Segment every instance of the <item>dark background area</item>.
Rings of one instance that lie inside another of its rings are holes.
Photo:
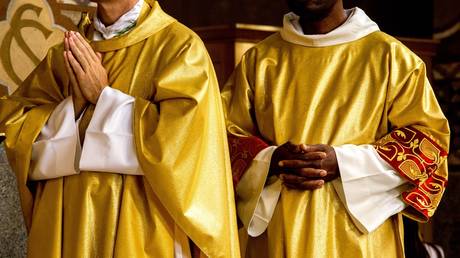
[[[192,27],[234,23],[236,22],[243,23],[273,25],[280,26],[282,21],[282,17],[288,10],[287,6],[283,0],[274,0],[270,1],[262,0],[247,1],[241,0],[222,0],[218,1],[206,0],[164,0],[160,2],[163,8],[172,15],[180,20],[187,25]],[[347,8],[358,6],[366,12],[373,20],[377,22],[383,31],[393,35],[408,37],[425,38],[431,38],[434,31],[434,5],[433,1],[427,0],[413,1],[415,0],[398,1],[394,0],[381,1],[361,0],[345,0],[343,5]],[[447,1],[441,1],[441,5],[440,9],[450,5]],[[440,10],[438,15],[444,15]],[[457,3],[457,10],[460,10],[460,8]],[[207,15],[196,15],[202,13]],[[442,27],[441,23],[438,27]]]

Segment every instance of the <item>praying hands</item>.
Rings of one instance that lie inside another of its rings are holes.
[[[107,72],[102,63],[102,56],[99,52],[95,52],[87,41],[77,32],[70,31],[65,33],[64,46],[64,55],[66,67],[70,82],[76,117],[78,117],[84,109],[89,103],[96,104],[99,97],[102,91],[108,84],[108,77]]]

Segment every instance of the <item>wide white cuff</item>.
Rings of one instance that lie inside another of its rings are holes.
[[[380,157],[372,145],[354,145],[348,144],[343,146],[334,147],[340,171],[340,178],[332,182],[340,198],[352,217],[354,222],[358,229],[364,233],[372,232],[391,216],[403,210],[406,206],[401,197],[401,193],[411,188],[407,180],[402,177],[388,164]]]
[[[80,169],[87,171],[107,172],[114,173],[134,175],[144,175],[140,168],[135,149],[133,131],[133,114],[134,98],[115,89],[106,86],[99,98],[90,123],[86,131],[85,138],[83,145],[80,163]]]
[[[80,146],[78,134],[78,127],[75,121],[75,116],[73,102],[70,95],[56,107],[32,147],[32,159],[33,169],[29,176],[29,180],[41,180],[50,179],[77,174],[79,173],[77,164],[79,158]]]
[[[271,177],[267,182],[267,178],[270,166],[271,157],[277,146],[270,146],[258,153],[241,179],[236,189],[237,197],[237,210],[239,218],[243,223],[249,235],[253,237],[256,237],[262,234],[266,229],[272,217],[279,198],[282,187],[281,181],[275,176]]]

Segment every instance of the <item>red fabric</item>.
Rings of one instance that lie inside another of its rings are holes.
[[[395,130],[377,142],[375,147],[380,156],[404,177],[413,184],[415,188],[402,194],[403,200],[421,214],[424,220],[428,220],[433,214],[438,204],[447,184],[447,177],[443,176],[438,173],[438,169],[447,156],[447,151],[429,137],[420,131],[412,127],[403,127]]]
[[[253,160],[259,152],[269,146],[269,145],[259,138],[254,136],[242,137],[236,136],[229,134],[228,137],[230,152],[233,179],[234,187],[236,187],[241,178]]]

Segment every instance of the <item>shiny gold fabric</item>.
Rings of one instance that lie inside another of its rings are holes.
[[[29,232],[28,257],[150,257],[161,258],[174,257],[174,228],[176,223],[208,257],[239,257],[239,253],[233,191],[224,120],[217,82],[211,62],[203,44],[196,35],[162,11],[156,1],[146,0],[137,26],[130,32],[118,38],[92,43],[94,49],[103,53],[103,63],[108,72],[111,86],[136,98],[134,108],[134,130],[137,155],[145,176],[132,176],[113,173],[101,173],[85,171],[78,175],[37,182],[27,181],[28,173],[33,166],[30,162],[32,144],[56,105],[69,95],[69,80],[65,71],[62,45],[52,48],[46,58],[13,96],[2,98],[0,102],[0,132],[7,132],[6,148],[10,163],[17,175],[25,219]],[[92,29],[86,17],[80,29],[91,39]],[[86,112],[82,120],[90,120],[92,112]]]
[[[353,42],[326,47],[306,47],[286,42],[276,33],[248,51],[225,87],[222,94],[226,111],[228,132],[237,135],[255,135],[261,137],[270,144],[279,145],[289,141],[296,143],[340,145],[345,144],[372,144],[387,134],[394,128],[412,125],[425,132],[429,132],[447,149],[449,131],[448,126],[427,80],[423,62],[397,40],[381,32],[376,32]],[[367,257],[403,257],[401,214],[392,217],[370,234],[361,234],[351,220],[331,183],[326,183],[321,189],[313,191],[297,191],[283,187],[275,212],[266,232],[258,238],[249,238],[246,243],[243,236],[241,246],[247,246],[243,252],[247,257],[294,258],[348,257],[352,258]],[[443,174],[447,173],[445,165]]]

